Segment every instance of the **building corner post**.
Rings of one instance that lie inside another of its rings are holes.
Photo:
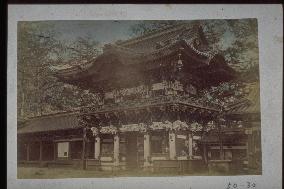
[[[28,141],[27,146],[26,150],[27,148],[27,154],[26,152],[27,157],[26,158],[28,162],[30,159],[30,143]]]
[[[99,160],[100,158],[100,148],[101,144],[100,146],[101,141],[100,137],[98,134],[95,138],[95,152],[94,156],[96,160]]]
[[[83,170],[85,170],[87,166],[86,163],[87,165],[86,158],[86,143],[87,137],[86,133],[87,135],[86,131],[87,133],[87,128],[83,128],[83,137],[82,152],[82,166]]]
[[[151,151],[149,150],[151,150],[150,147],[150,135],[149,133],[145,133],[144,136],[144,170],[147,170],[150,166],[150,155]]]
[[[170,160],[175,160],[177,158],[176,155],[176,135],[174,131],[169,131],[169,154]]]
[[[119,147],[120,139],[118,134],[115,134],[114,137],[114,167],[117,168],[119,167]]]
[[[189,156],[189,159],[193,159],[193,134],[190,132],[189,131],[188,138],[188,146],[189,150],[188,148],[189,152],[188,150],[189,154],[188,152]]]
[[[40,147],[39,156],[40,166],[42,166],[43,152],[43,143],[44,142],[40,141]]]

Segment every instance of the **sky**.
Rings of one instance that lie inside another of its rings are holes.
[[[53,37],[65,43],[71,43],[75,41],[80,37],[85,38],[89,38],[97,42],[103,46],[104,44],[117,42],[115,41],[120,40],[125,40],[135,36],[135,35],[131,29],[134,26],[138,24],[143,21],[133,20],[122,21],[108,20],[64,20],[60,21],[38,21],[41,23],[47,23],[44,28],[47,26],[53,31]],[[223,48],[227,48],[234,42],[235,38],[233,34],[228,29],[224,34],[220,41],[222,44]],[[38,22],[33,22],[31,23],[35,24]]]
[[[112,43],[118,40],[124,40],[129,38],[132,36],[131,27],[140,21],[48,21],[53,24],[53,28],[56,32],[56,38],[67,42],[71,42],[75,40],[79,37],[89,37],[102,44]]]

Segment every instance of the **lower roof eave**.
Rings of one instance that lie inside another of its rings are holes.
[[[76,130],[84,128],[82,126],[78,126],[78,128],[73,128],[57,129],[48,130],[40,131],[36,131],[32,132],[34,131],[20,132],[18,130],[17,134],[20,135],[36,134],[42,134],[52,132],[63,131],[72,130]]]

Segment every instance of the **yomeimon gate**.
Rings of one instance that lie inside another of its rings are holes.
[[[220,141],[217,134],[210,138],[210,133],[218,133],[222,125],[220,116],[223,111],[221,106],[208,101],[200,95],[200,91],[212,86],[216,86],[221,82],[229,81],[234,77],[235,73],[227,64],[223,56],[210,50],[201,27],[197,26],[180,25],[175,27],[155,32],[139,37],[113,44],[105,45],[102,54],[88,64],[56,71],[56,76],[62,81],[91,91],[99,95],[99,99],[96,105],[82,108],[78,112],[56,114],[44,116],[27,121],[23,127],[18,130],[19,152],[19,162],[26,163],[38,163],[51,165],[80,166],[89,169],[94,168],[102,170],[139,169],[151,170],[174,169],[189,171],[206,167],[214,155],[214,149],[219,150],[217,159],[226,160],[226,149]],[[239,132],[229,133],[237,137],[236,143],[248,140]],[[247,152],[246,144],[240,148]]]

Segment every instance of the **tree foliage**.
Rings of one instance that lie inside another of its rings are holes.
[[[51,68],[55,66],[63,66],[68,63],[73,64],[77,64],[94,58],[98,52],[97,50],[97,43],[88,39],[81,38],[70,44],[64,44],[54,38],[54,32],[50,24],[38,22],[19,22],[18,37],[18,115],[22,118],[50,113],[52,112],[73,110],[81,106],[88,105],[96,102],[96,96],[88,91],[81,90],[80,88],[59,82],[54,76]]]

